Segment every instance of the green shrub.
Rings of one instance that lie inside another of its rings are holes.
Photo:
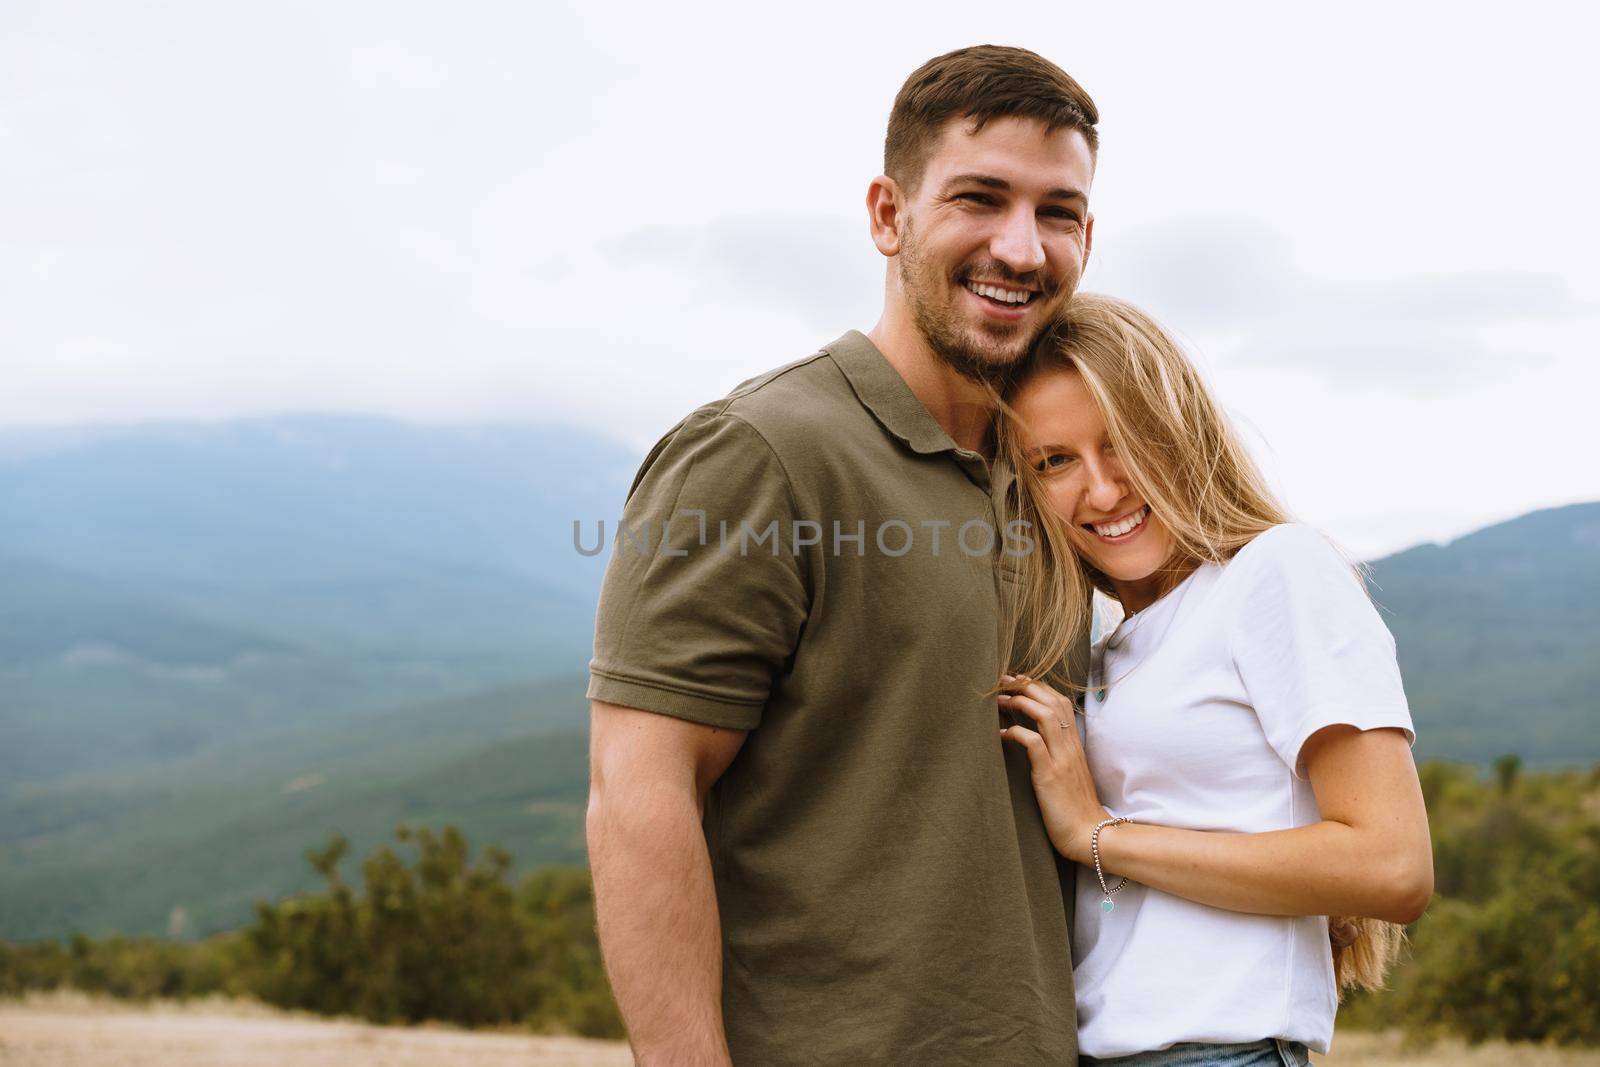
[[[245,929],[195,944],[118,936],[96,941],[77,934],[66,943],[0,944],[0,995],[66,987],[126,998],[186,997],[210,993],[247,994],[286,1008],[362,1017],[381,1023],[452,1022],[465,1026],[514,1025],[607,1038],[622,1037],[622,1025],[605,978],[595,933],[592,891],[587,870],[547,869],[510,884],[511,857],[492,845],[471,861],[467,840],[454,826],[434,831],[402,826],[395,831],[399,846],[417,851],[409,864],[393,847],[383,846],[363,862],[360,890],[347,885],[339,872],[349,845],[339,834],[305,855],[326,886],[319,892],[254,905],[254,920]]]
[[[1469,769],[1437,764],[1421,769],[1434,843],[1437,896],[1424,917],[1412,929],[1409,953],[1385,992],[1353,998],[1340,1012],[1341,1026],[1399,1026],[1418,1041],[1451,1035],[1473,1042],[1500,1040],[1575,1045],[1600,1045],[1600,783],[1594,773],[1527,774],[1514,760],[1498,761],[1492,782],[1483,782]]]
[[[243,932],[245,986],[268,1003],[326,1013],[354,1014],[379,1022],[449,1021],[466,1026],[525,1024],[541,1030],[559,1030],[615,1038],[623,1032],[604,977],[594,933],[592,891],[586,870],[554,870],[527,875],[516,888],[508,883],[511,857],[492,845],[470,862],[468,842],[454,826],[439,833],[402,826],[395,835],[400,843],[417,847],[417,859],[409,865],[390,847],[381,848],[362,863],[363,886],[359,895],[343,882],[338,870],[348,845],[337,835],[323,848],[308,851],[308,860],[328,884],[324,892],[256,906],[256,921]]]

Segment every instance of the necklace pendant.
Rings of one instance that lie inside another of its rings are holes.
[[[1115,906],[1114,901],[1108,898],[1101,902],[1101,906],[1102,912],[1107,913],[1112,912]]]
[[[1101,688],[1095,692],[1095,697],[1098,702],[1103,703],[1106,695],[1106,688]]]

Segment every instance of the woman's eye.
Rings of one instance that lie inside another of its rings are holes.
[[[1067,465],[1071,458],[1063,454],[1058,453],[1045,456],[1035,467],[1041,472],[1059,469]]]

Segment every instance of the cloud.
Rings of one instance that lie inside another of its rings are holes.
[[[1394,278],[1332,278],[1301,265],[1287,236],[1251,219],[1188,218],[1139,231],[1100,251],[1087,287],[1132,299],[1204,349],[1206,354],[1240,365],[1272,365],[1347,383],[1353,380],[1413,390],[1453,389],[1546,362],[1549,356],[1546,333],[1597,311],[1576,297],[1560,274],[1480,269]],[[699,224],[655,224],[601,242],[599,252],[614,269],[695,277],[701,298],[780,309],[825,332],[843,321],[868,321],[881,289],[882,260],[866,245],[865,225],[834,214],[771,212],[718,217]]]
[[[77,0],[0,5],[0,296],[8,312],[0,323],[0,424],[219,417],[287,411],[363,411],[431,420],[566,419],[646,447],[690,409],[879,315],[885,263],[868,241],[860,196],[880,163],[884,116],[903,77],[928,57],[967,42],[959,8],[945,3],[888,40],[835,32],[847,11],[785,25],[785,50],[751,47],[746,10],[731,4],[689,26],[673,8],[465,0],[445,16],[426,2],[218,6],[190,0],[146,6]],[[1360,3],[1356,18],[1310,18],[1261,2],[1222,29],[1195,5],[1165,5],[1155,37],[1147,10],[1109,5],[1064,22],[1040,4],[1017,41],[1058,61],[1093,89],[1106,120],[1095,197],[1101,228],[1087,284],[1140,302],[1195,344],[1227,403],[1266,434],[1315,513],[1398,531],[1446,531],[1469,506],[1499,513],[1593,489],[1590,399],[1600,384],[1594,310],[1573,297],[1600,291],[1600,276],[1579,235],[1595,230],[1594,145],[1579,136],[1597,79],[1571,18],[1522,8],[1456,24],[1453,48],[1438,49],[1438,18]],[[1449,88],[1480,77],[1481,55],[1495,50],[1516,93],[1482,96],[1463,109]],[[1513,448],[1486,457],[1481,431],[1513,414],[1521,453],[1554,459],[1518,466]],[[1326,48],[1284,52],[1284,34],[1312,33]]]
[[[1548,335],[1596,313],[1596,305],[1577,299],[1561,275],[1485,269],[1404,277],[1327,278],[1299,264],[1288,238],[1253,221],[1195,218],[1137,232],[1101,259],[1090,287],[1132,299],[1214,355],[1231,363],[1292,368],[1345,384],[1355,381],[1414,390],[1459,388],[1549,360]]]
[[[702,225],[650,225],[599,243],[600,252],[615,268],[656,268],[699,275],[703,290],[734,291],[738,298],[778,306],[825,333],[837,333],[842,322],[859,322],[875,312],[882,288],[883,261],[869,243],[865,218],[853,221],[837,213],[769,212],[717,217]]]

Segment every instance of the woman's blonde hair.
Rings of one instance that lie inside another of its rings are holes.
[[[1012,384],[1012,395],[1041,373],[1077,372],[1105,421],[1109,441],[1129,482],[1171,533],[1175,551],[1162,570],[1165,590],[1203,563],[1223,563],[1263,531],[1292,520],[1243,445],[1190,359],[1157,321],[1129,303],[1099,294],[1076,293],[1039,345],[1029,368]],[[997,444],[1018,476],[1010,518],[1027,522],[1036,539],[1034,551],[1021,558],[1022,582],[1006,637],[1012,642],[1007,659],[1014,672],[1063,681],[1057,665],[1070,661],[1090,628],[1092,588],[1116,599],[1112,582],[1075,552],[1066,519],[1054,513],[1041,475],[1026,452],[1018,413],[1002,402]],[[1379,988],[1401,945],[1402,928],[1376,919],[1332,917],[1330,935],[1338,988]]]

